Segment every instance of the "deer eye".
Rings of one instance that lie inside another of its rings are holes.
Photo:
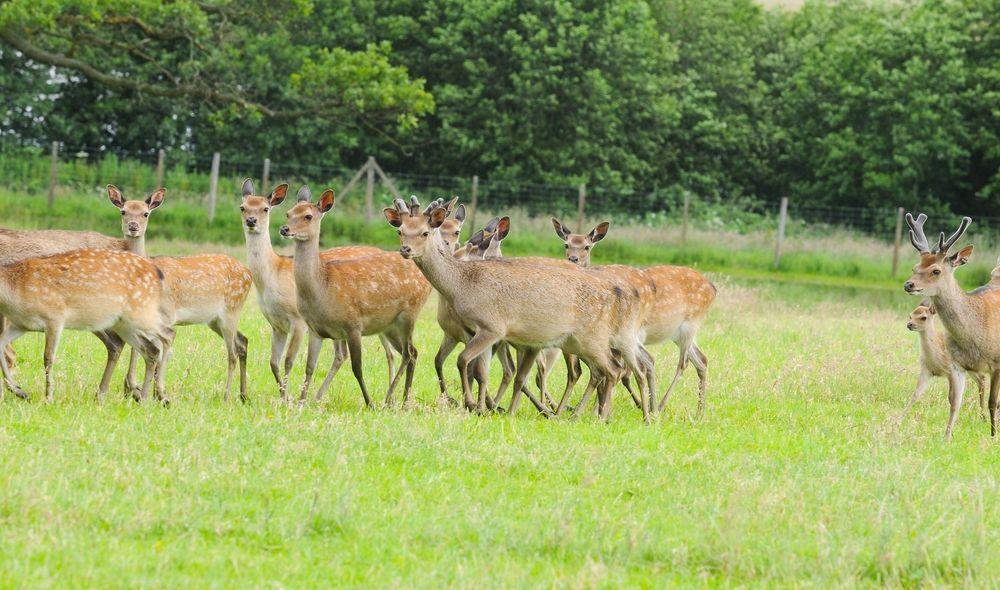
[[[397,230],[397,234],[400,236],[402,236],[402,232],[401,230]]]
[[[310,214],[307,214],[305,217],[305,218],[307,221],[311,221],[313,218],[314,217]]]
[[[142,215],[147,218],[149,217],[149,212],[146,212]]]
[[[426,231],[422,233],[422,237],[427,237],[429,236],[429,232],[426,232]]]
[[[569,248],[569,244],[564,244],[564,248],[567,249]]]
[[[939,269],[934,269],[932,272],[933,275],[939,275],[941,274],[941,270]]]
[[[245,210],[246,210],[244,206],[240,206],[240,210],[241,212],[245,212]]]
[[[123,210],[120,211],[120,212],[122,216],[125,216],[126,214],[127,213]]]
[[[589,246],[585,246],[585,251],[589,251],[591,247]]]
[[[266,207],[262,210],[266,213],[269,212],[269,207]]]

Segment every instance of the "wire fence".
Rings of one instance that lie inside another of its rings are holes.
[[[680,240],[686,239],[689,228],[747,233],[757,231],[774,232],[775,264],[779,264],[785,237],[808,233],[853,231],[891,243],[896,259],[900,245],[907,241],[899,207],[852,208],[810,204],[783,199],[722,202],[702,198],[679,187],[629,191],[582,185],[566,186],[515,182],[503,179],[481,179],[474,175],[455,177],[383,170],[372,157],[357,170],[317,166],[293,166],[266,158],[256,159],[221,158],[218,154],[197,154],[182,150],[136,153],[53,143],[48,151],[35,147],[0,145],[0,185],[20,194],[44,195],[50,200],[88,196],[106,199],[105,186],[110,183],[123,188],[127,197],[135,198],[160,186],[168,187],[170,199],[203,204],[211,219],[218,202],[229,203],[239,198],[242,179],[253,177],[261,194],[280,182],[289,182],[293,195],[299,184],[310,184],[314,190],[330,187],[337,191],[339,213],[377,223],[382,207],[390,204],[392,197],[416,194],[425,202],[428,198],[461,196],[475,220],[476,213],[516,212],[529,218],[560,217],[577,231],[584,231],[601,219],[612,219],[618,226],[681,227]],[[1000,218],[976,218],[976,236],[997,236]],[[942,220],[951,221],[946,212],[933,212]]]

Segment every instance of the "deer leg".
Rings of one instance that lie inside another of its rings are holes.
[[[108,331],[106,332],[93,332],[105,346],[107,350],[107,360],[98,389],[96,396],[97,402],[102,402],[109,387],[113,374],[121,353],[124,347],[124,341],[114,332]]]
[[[489,331],[481,329],[472,337],[458,357],[457,365],[461,379],[465,406],[468,411],[475,411],[477,404],[471,393],[471,385],[469,371],[469,364],[476,358],[500,340],[500,335]]]
[[[153,340],[143,335],[136,334],[132,336],[128,342],[131,347],[141,354],[145,362],[145,372],[141,388],[137,390],[133,397],[138,402],[146,399],[158,367],[162,355],[163,347]]]
[[[985,420],[986,416],[986,385],[984,375],[977,372],[971,372],[972,375],[976,382],[979,395],[979,417]]]
[[[52,371],[56,354],[61,336],[62,326],[46,326],[45,335],[44,360],[45,386],[45,401],[48,403],[53,400],[54,384],[52,377]]]
[[[434,364],[439,386],[441,398],[447,398],[450,405],[457,405],[448,393],[444,373],[444,363],[448,357],[457,345],[457,341],[448,334],[444,334],[440,345],[434,359]]]
[[[572,415],[573,418],[577,418],[581,417],[590,399],[594,392],[601,384],[601,377],[593,368],[588,366],[590,373],[588,383],[581,398]]]
[[[166,368],[172,356],[172,342],[163,341],[161,348],[158,361],[157,361],[155,373],[155,384],[154,389],[156,399],[165,405],[169,405],[170,401],[166,393],[165,382]]]
[[[283,370],[283,376],[286,392],[290,381],[290,374],[292,370],[303,341],[308,331],[304,323],[300,322],[296,322],[291,325],[287,347],[284,353]]]
[[[702,417],[704,413],[706,401],[708,358],[705,354],[696,344],[692,343],[689,354],[689,358],[695,367],[699,379],[698,402],[696,417],[698,418]]]
[[[6,387],[10,389],[13,394],[18,397],[25,400],[30,399],[28,395],[14,380],[7,360],[6,355],[0,355],[0,368],[2,371]],[[11,345],[14,341],[25,333],[23,330],[9,321],[7,321],[0,337],[0,347],[5,348]],[[2,393],[0,393],[0,399],[2,399]]]
[[[514,381],[513,395],[510,407],[507,412],[512,415],[516,413],[519,404],[521,393],[525,394],[541,414],[546,417],[551,416],[551,411],[524,386],[528,375],[538,356],[540,349],[529,347],[518,347],[518,363]]]
[[[998,394],[1000,394],[1000,369],[994,369],[991,374],[990,379],[989,414],[991,429],[991,437],[996,437],[996,414],[998,398]]]
[[[404,385],[404,408],[409,406],[412,398],[412,388],[418,352],[412,341],[412,329],[405,342],[406,350],[408,350],[408,355],[405,355],[403,361],[406,365],[406,375]]]
[[[286,346],[288,339],[288,334],[277,329],[272,329],[271,338],[271,345],[269,361],[269,367],[276,382],[279,388],[279,395],[283,400],[287,394],[287,376],[283,377],[281,369],[281,358]]]
[[[401,341],[398,335],[392,336],[395,340],[394,345],[398,346],[400,350],[403,350],[401,364],[394,374],[390,374],[390,381],[384,402],[384,406],[391,407],[393,403],[393,395],[399,380],[407,368],[407,364],[409,357],[409,352],[406,348],[405,342]],[[387,341],[383,344],[389,346],[391,342]]]
[[[472,361],[472,378],[477,384],[478,388],[477,411],[484,414],[488,409],[491,409],[491,399],[488,394],[489,374],[489,369],[492,358],[492,351],[488,350]]]
[[[242,333],[237,330],[235,342],[237,356],[239,361],[240,377],[240,401],[245,404],[248,400],[247,381],[248,338]]]
[[[897,425],[901,425],[909,413],[913,405],[922,398],[929,387],[931,382],[932,376],[929,371],[922,367],[918,379],[916,388],[908,401],[896,419]]]
[[[492,401],[488,400],[487,403],[493,409],[498,408],[507,389],[513,380],[516,367],[510,352],[510,346],[505,342],[501,340],[496,347],[495,353],[501,366],[502,372],[502,377],[495,396]]]
[[[395,378],[396,372],[394,372],[395,356],[393,344],[391,342],[386,336],[385,334],[379,334],[379,339],[385,353],[388,371],[388,378],[391,380]],[[401,356],[403,351],[400,350]]]
[[[299,403],[304,404],[307,398],[310,385],[317,364],[323,341],[318,335],[310,332],[307,350],[307,356],[305,370],[305,374],[299,397]]]
[[[362,335],[360,330],[349,332],[347,340],[352,369],[364,399],[365,406],[370,409],[374,408],[365,384],[363,375],[362,352]]]
[[[227,355],[227,375],[223,398],[224,402],[228,402],[232,387],[233,375],[236,369],[238,361],[238,355],[236,349],[236,332],[235,327],[227,320],[224,325],[221,321],[216,320],[210,323],[209,327],[223,339]]]
[[[949,417],[944,437],[945,442],[951,441],[952,433],[961,405],[966,384],[965,372],[959,368],[954,368],[948,375],[949,387],[949,396],[950,408]]]
[[[126,397],[131,396],[134,398],[139,388],[136,378],[136,374],[138,362],[140,355],[138,355],[134,348],[130,347],[128,367],[127,368],[123,383],[123,392]]]
[[[665,408],[665,406],[674,387],[676,386],[686,367],[686,361],[688,356],[687,352],[688,348],[684,346],[679,346],[679,358],[674,377],[665,392],[658,406],[658,411],[662,412]]]
[[[549,359],[543,351],[539,353],[535,363],[536,366],[535,381],[538,388],[541,401],[552,411],[556,409],[556,404],[547,390],[547,382],[551,366]]]
[[[331,366],[316,395],[316,401],[318,402],[322,400],[326,392],[331,385],[335,376],[339,371],[343,363],[348,357],[347,343],[343,340],[338,340],[333,342],[333,356]]]

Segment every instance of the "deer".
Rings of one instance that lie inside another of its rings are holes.
[[[950,249],[965,233],[972,221],[970,217],[964,217],[956,231],[946,238],[942,231],[936,246],[932,250],[923,228],[927,216],[920,213],[915,220],[911,214],[906,214],[910,241],[919,254],[920,260],[913,268],[913,274],[903,285],[905,293],[928,298],[949,335],[948,349],[956,364],[968,372],[990,374],[989,412],[991,436],[996,437],[996,413],[1000,381],[1000,290],[988,290],[974,294],[966,293],[959,285],[954,274],[956,269],[966,264],[973,254],[973,245],[967,245],[954,254],[949,254]]]
[[[272,330],[269,367],[278,386],[280,398],[286,400],[289,375],[308,328],[298,311],[292,257],[278,255],[274,250],[270,236],[270,210],[285,201],[289,185],[285,183],[278,184],[268,196],[256,195],[252,179],[243,180],[240,210],[247,251],[247,265],[252,275],[261,311]],[[319,254],[324,261],[377,254],[384,252],[376,247],[355,245],[328,249]],[[317,402],[322,399],[347,355],[346,342],[337,341],[334,346],[333,362],[316,395]],[[389,342],[380,334],[386,354],[390,380],[393,374],[394,352]],[[315,335],[310,335],[310,345],[318,352],[323,340],[315,340]],[[315,369],[314,364],[305,368],[310,382]],[[306,400],[307,390],[302,390],[299,400],[301,404]]]
[[[400,241],[400,256],[413,261],[439,294],[447,300],[474,334],[457,360],[466,408],[473,412],[479,407],[472,394],[468,368],[471,362],[503,339],[517,349],[517,367],[509,413],[515,414],[527,374],[542,348],[557,347],[579,356],[596,375],[604,378],[599,397],[602,421],[610,417],[612,388],[619,374],[613,351],[618,351],[627,366],[639,375],[644,374],[638,358],[637,301],[629,289],[611,279],[590,275],[568,264],[561,265],[526,257],[460,261],[456,259],[438,231],[447,216],[446,209],[433,203],[421,212],[419,202],[414,195],[408,207],[400,198],[382,211],[387,223],[396,228]],[[549,408],[533,400],[540,414],[551,415]],[[648,421],[648,397],[643,395],[643,418]],[[488,397],[488,392],[479,391],[479,398]]]
[[[696,336],[717,294],[717,288],[702,274],[691,268],[668,265],[659,265],[642,269],[642,284],[652,283],[653,288],[651,294],[648,288],[642,292],[651,295],[641,332],[643,345],[651,345],[670,340],[674,341],[679,349],[679,358],[673,379],[658,403],[654,400],[652,412],[663,412],[671,393],[685,370],[688,360],[694,365],[699,378],[697,416],[703,415],[706,395],[708,358],[696,343]],[[608,234],[611,224],[606,221],[599,224],[590,232],[584,235],[571,233],[557,218],[551,218],[557,237],[564,241],[567,259],[581,266],[589,267],[593,246]]]
[[[40,257],[27,258],[0,266],[0,309],[7,321],[0,336],[0,347],[5,347],[27,332],[43,332],[45,336],[44,355],[45,401],[52,402],[54,394],[53,368],[60,339],[64,329],[94,332],[108,349],[108,359],[97,391],[97,401],[103,400],[123,345],[127,342],[144,357],[147,372],[142,386],[142,397],[146,394],[173,335],[160,310],[164,293],[162,281],[163,275],[149,260],[132,253],[102,249],[86,248]],[[0,366],[6,387],[23,399],[30,397],[15,381],[6,357],[0,354]]]
[[[204,324],[221,337],[227,352],[227,375],[223,400],[229,401],[235,369],[239,365],[239,396],[241,401],[247,402],[247,379],[246,375],[247,339],[238,329],[239,319],[252,283],[250,269],[226,254],[200,254],[180,257],[160,256],[149,259],[164,274],[164,312],[171,327]],[[118,187],[108,184],[107,189],[110,202],[120,211],[123,236],[134,244],[134,253],[145,257],[145,237],[151,212],[161,205],[165,197],[165,189],[157,189],[144,200],[127,200]],[[125,390],[135,396],[135,355],[133,352],[125,380]],[[170,356],[170,347],[167,347],[158,377],[157,389],[162,392],[165,367]]]
[[[911,312],[908,318],[907,329],[918,334],[920,342],[920,370],[916,389],[897,419],[897,423],[902,423],[913,405],[924,395],[930,384],[933,377],[947,377],[949,385],[950,412],[944,438],[947,442],[951,439],[953,428],[959,412],[966,383],[965,378],[965,370],[956,364],[949,350],[950,346],[948,333],[937,330],[935,319],[936,311],[929,301],[924,301]],[[985,417],[986,408],[985,391],[985,375],[975,372],[971,373],[978,386],[980,412]]]
[[[383,334],[401,354],[401,365],[389,385],[384,404],[391,407],[394,392],[401,374],[405,370],[403,405],[408,407],[412,393],[412,383],[417,354],[413,341],[414,328],[420,312],[430,293],[431,287],[412,263],[392,253],[383,251],[362,257],[324,261],[319,254],[320,222],[334,206],[335,199],[333,190],[325,190],[315,203],[311,203],[311,192],[305,186],[300,189],[298,202],[286,213],[287,221],[280,229],[280,236],[294,241],[293,275],[295,280],[298,310],[310,330],[320,339],[346,340],[353,372],[367,408],[374,408],[364,380],[362,358],[362,335]],[[307,380],[302,387],[307,390],[309,384]]]

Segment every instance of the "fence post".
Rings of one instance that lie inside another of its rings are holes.
[[[468,215],[469,222],[468,224],[472,232],[476,232],[475,220],[478,202],[478,194],[479,178],[477,174],[472,177],[470,205],[469,217]]]
[[[48,204],[51,208],[54,204],[56,187],[57,185],[58,159],[59,146],[58,142],[53,141],[51,145],[51,159],[49,185],[48,196]]]
[[[579,184],[578,193],[578,218],[577,231],[585,232],[584,223],[586,195],[586,183]]]
[[[162,188],[164,185],[165,161],[165,150],[159,148],[157,158],[156,173],[155,188]]]
[[[684,196],[681,241],[682,245],[686,245],[688,229],[689,216],[690,194],[689,192],[685,191]]]
[[[262,180],[262,186],[260,194],[265,195],[269,194],[269,182],[270,168],[271,162],[269,158],[265,158],[263,163]]]
[[[373,196],[375,176],[375,172],[374,157],[369,156],[366,164],[367,172],[367,180],[365,196],[365,222],[368,223],[372,222],[373,212]]]
[[[783,197],[780,204],[779,223],[776,244],[774,264],[775,268],[779,268],[786,225],[787,215],[788,197]]]
[[[902,227],[904,215],[904,209],[900,206],[897,210],[896,223],[894,238],[894,245],[892,263],[892,269],[891,276],[895,277],[897,273],[902,237]]]
[[[208,219],[211,224],[214,219],[216,204],[217,190],[219,174],[220,160],[220,152],[214,152],[212,161],[209,192],[208,199]]]

